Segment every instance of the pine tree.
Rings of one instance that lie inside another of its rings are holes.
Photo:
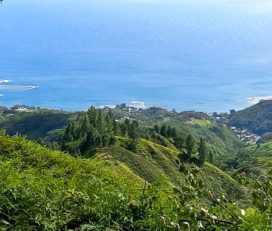
[[[195,145],[195,141],[191,134],[190,133],[187,137],[186,142],[186,148],[187,154],[189,157],[190,159],[194,153]]]
[[[113,132],[115,136],[119,136],[121,131],[120,130],[120,126],[118,122],[114,120],[113,123]]]
[[[138,129],[139,125],[137,121],[133,121],[130,125],[128,132],[128,135],[131,140],[131,147],[132,151],[136,151],[137,149],[138,142],[138,138],[139,134],[138,133]]]
[[[173,129],[172,127],[171,136],[172,138],[176,138],[177,136],[177,132],[175,126]]]
[[[213,164],[214,160],[213,156],[213,152],[211,150],[209,153],[209,162]]]
[[[72,130],[72,126],[70,122],[65,130],[63,138],[63,142],[65,143],[73,141]]]
[[[89,125],[88,117],[85,116],[82,121],[82,125],[81,123],[79,134],[80,132],[80,138],[82,138],[86,137],[88,132],[90,128],[90,123]]]
[[[167,126],[165,125],[163,125],[160,130],[160,134],[165,137],[167,137]]]
[[[182,137],[180,135],[179,137],[175,137],[174,140],[174,144],[177,149],[182,150],[182,149],[184,146],[184,141]]]
[[[101,110],[98,111],[97,125],[97,129],[100,134],[103,133],[104,127],[105,129],[104,124],[104,118],[103,114]]]
[[[128,132],[130,127],[130,120],[128,119],[126,119],[124,123],[123,132],[125,132],[124,135],[127,136],[128,136]]]
[[[172,136],[172,130],[171,126],[168,126],[167,131],[167,138],[171,138]]]
[[[123,122],[120,126],[121,135],[123,136],[127,136],[127,127]]]
[[[91,124],[95,127],[97,127],[97,117],[98,115],[97,110],[96,108],[92,106],[88,111],[89,112],[87,112],[90,124]]]
[[[203,165],[205,161],[207,152],[207,147],[206,143],[203,138],[201,138],[199,143],[198,148],[199,161],[200,165]]]
[[[112,112],[111,111],[107,113],[106,116],[106,124],[108,132],[111,133],[112,133],[114,129],[113,125],[114,127],[114,121]]]
[[[154,127],[155,131],[158,133],[160,133],[160,129],[158,125],[156,124]]]

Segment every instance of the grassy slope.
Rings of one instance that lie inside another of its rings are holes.
[[[143,111],[138,111],[131,113],[117,109],[113,111],[113,113],[117,119],[128,117],[141,121],[140,125],[144,128],[153,128],[156,123],[160,125],[165,124],[173,126],[177,129],[177,133],[185,139],[189,132],[197,139],[203,137],[210,145],[219,158],[217,159],[223,159],[220,157],[226,158],[223,156],[230,155],[237,148],[238,148],[244,145],[238,138],[228,127],[221,125],[214,121],[210,119],[206,113],[194,112],[180,112],[182,113],[171,112],[161,108],[150,108]],[[156,143],[163,143],[156,141]]]
[[[100,155],[106,153],[114,159],[123,163],[126,165],[137,175],[151,183],[165,181],[177,187],[185,185],[185,175],[178,170],[178,165],[177,161],[179,152],[144,139],[140,140],[138,154],[129,151],[119,146],[116,146],[102,149]],[[236,181],[227,174],[213,165],[208,163],[200,170],[205,185],[210,187],[219,194],[225,193],[223,194],[233,195],[238,197],[243,195],[245,191]]]
[[[15,230],[60,230],[73,229],[84,223],[89,224],[103,224],[103,220],[109,220],[109,216],[116,216],[110,220],[120,219],[118,211],[126,208],[121,206],[127,206],[132,197],[136,199],[139,194],[139,189],[143,188],[144,182],[141,178],[135,175],[132,171],[122,164],[115,165],[114,163],[108,161],[79,159],[57,151],[52,151],[19,137],[10,137],[0,134],[0,230],[11,227]],[[104,230],[102,227],[92,230]],[[112,226],[108,222],[105,227]]]
[[[213,155],[215,163],[219,166],[223,162],[230,156],[234,156],[236,150],[244,146],[244,145],[239,139],[228,127],[219,125],[214,121],[207,119],[202,118],[200,119],[191,119],[184,122],[170,121],[165,124],[176,127],[178,134],[182,134],[184,141],[188,133],[192,134],[195,139],[199,140],[202,136],[209,145],[209,149],[213,151]]]
[[[118,230],[124,224],[129,225],[127,217],[139,216],[133,212],[140,203],[145,183],[144,179],[150,182],[164,181],[164,189],[168,192],[154,192],[156,196],[159,195],[162,205],[157,207],[169,205],[172,199],[177,197],[173,193],[173,187],[178,188],[191,187],[185,184],[186,175],[178,171],[176,161],[178,152],[158,144],[142,139],[139,144],[140,148],[139,154],[132,153],[119,146],[105,148],[98,154],[91,159],[84,159],[76,158],[58,151],[53,151],[19,137],[9,137],[0,133],[0,191],[0,212],[4,211],[4,215],[0,213],[0,230],[7,225],[15,230],[83,230],[85,224],[92,229],[85,230],[105,230],[110,227],[114,230]],[[219,198],[223,194],[235,199],[243,196],[243,188],[229,176],[211,164],[206,163],[200,171],[200,176],[204,182],[204,187],[213,190]],[[173,211],[167,209],[164,211],[173,215]],[[205,204],[206,199],[198,198]],[[156,217],[155,221],[161,223]],[[147,222],[152,227],[152,222]],[[150,213],[154,212],[152,208]]]

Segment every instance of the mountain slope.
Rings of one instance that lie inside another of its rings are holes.
[[[117,145],[111,147],[103,148],[96,156],[107,155],[109,159],[119,161],[127,166],[137,175],[151,183],[166,182],[177,187],[183,187],[186,183],[186,176],[187,172],[180,171],[178,158],[179,152],[144,139],[141,139],[139,145],[139,149],[137,154],[127,150]],[[208,182],[210,188],[211,186],[217,194],[224,194],[236,198],[240,198],[245,196],[245,188],[239,185],[236,181],[219,169],[211,164],[206,164],[204,167],[199,169],[198,171],[205,184]],[[194,165],[186,164],[187,171],[194,169]]]
[[[20,134],[28,137],[28,139],[35,140],[46,137],[50,131],[63,128],[67,125],[69,121],[74,115],[74,113],[63,112],[59,111],[43,110],[38,110],[33,112],[20,112],[13,115],[6,116],[0,120],[0,129],[6,130],[7,133],[11,135]]]
[[[226,163],[226,169],[235,173],[232,174],[244,172],[246,175],[254,179],[258,178],[266,181],[267,180],[271,179],[272,167],[272,142],[267,142],[267,143],[249,146],[242,149],[240,149],[235,158],[233,158],[229,159]]]
[[[269,220],[255,209],[253,215],[249,204],[242,204],[237,195],[235,195],[236,189],[241,192],[242,187],[229,176],[212,165],[208,164],[201,168],[189,164],[180,173],[176,168],[175,158],[177,157],[178,152],[146,140],[140,142],[141,152],[136,154],[117,146],[105,148],[91,159],[76,158],[58,151],[53,151],[19,137],[9,137],[2,133],[0,139],[0,230],[97,230],[132,230],[197,230],[200,224],[209,230],[215,228],[220,229],[246,230],[254,224],[266,231],[269,226]],[[150,174],[162,175],[164,182],[155,182],[161,178],[149,178],[149,184],[142,179]],[[240,207],[250,212],[244,218],[239,218]],[[236,202],[229,204],[228,200]],[[183,181],[175,182],[179,178]],[[176,173],[175,177],[171,172]]]
[[[243,129],[247,129],[252,132],[261,136],[268,132],[272,132],[272,101],[268,100],[264,101],[262,101],[257,104],[243,110],[236,112],[230,116],[230,120],[229,122],[231,126],[234,126]]]
[[[56,151],[52,151],[18,137],[8,137],[1,133],[0,141],[0,229],[8,228],[12,230],[53,230],[76,229],[81,227],[85,224],[93,227],[93,230],[105,230],[106,227],[117,227],[116,222],[121,224],[126,223],[123,213],[129,210],[130,198],[134,197],[136,201],[139,194],[138,189],[144,187],[144,181],[133,173],[123,165],[106,164],[98,160],[86,160],[73,158],[69,155]]]

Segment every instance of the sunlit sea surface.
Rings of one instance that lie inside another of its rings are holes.
[[[259,97],[272,96],[272,1],[261,0],[211,0],[203,1],[192,0],[188,1],[176,0],[70,0],[3,0],[0,11],[0,105],[10,106],[16,104],[22,104],[68,110],[82,110],[91,105],[108,105],[137,100],[145,101],[148,106],[161,106],[170,109],[207,111],[225,111],[247,107]]]

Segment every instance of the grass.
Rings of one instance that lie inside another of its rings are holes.
[[[0,230],[56,230],[145,230],[186,230],[186,225],[179,219],[186,219],[193,230],[196,230],[199,224],[195,217],[200,217],[206,219],[212,219],[204,211],[231,219],[225,211],[221,211],[218,205],[211,206],[210,191],[214,191],[219,199],[238,202],[244,193],[243,188],[231,177],[214,166],[207,163],[201,168],[188,164],[189,173],[180,172],[176,161],[178,154],[176,150],[142,139],[139,143],[139,153],[133,153],[117,145],[102,149],[91,159],[76,158],[59,151],[53,151],[18,136],[10,137],[0,132]],[[203,225],[211,228],[215,225],[212,221]],[[257,213],[259,217],[263,219],[261,215]]]
[[[214,123],[210,120],[206,119],[198,119],[192,118],[191,120],[186,123],[193,125],[198,125],[202,127],[208,128],[212,126],[213,124]]]
[[[179,151],[164,146],[145,139],[140,139],[138,147],[138,153],[131,152],[119,146],[121,141],[121,143],[126,141],[122,138],[118,139],[118,145],[102,149],[99,155],[108,154],[112,159],[122,163],[129,168],[132,172],[150,183],[166,182],[170,185],[177,187],[183,187],[186,183],[186,177],[184,173],[179,170],[178,159]],[[245,194],[245,190],[230,176],[212,164],[206,163],[205,167],[201,168],[201,173],[204,177],[204,181],[208,182],[215,190],[219,194],[231,195],[235,198],[241,197]]]
[[[85,223],[96,225],[98,223],[106,228],[112,225],[109,218],[111,215],[112,211],[116,211],[116,218],[112,218],[112,222],[117,221],[121,216],[118,212],[128,205],[131,198],[136,199],[139,194],[139,189],[143,189],[144,180],[137,176],[129,169],[122,165],[116,165],[113,163],[96,159],[90,160],[76,158],[58,151],[52,151],[32,142],[27,141],[21,137],[8,137],[1,133],[0,138],[0,211],[5,213],[0,216],[0,229],[4,227],[9,227],[13,230],[54,230],[73,229]],[[107,220],[107,224],[103,224],[102,219]],[[95,230],[104,230],[98,228]]]

